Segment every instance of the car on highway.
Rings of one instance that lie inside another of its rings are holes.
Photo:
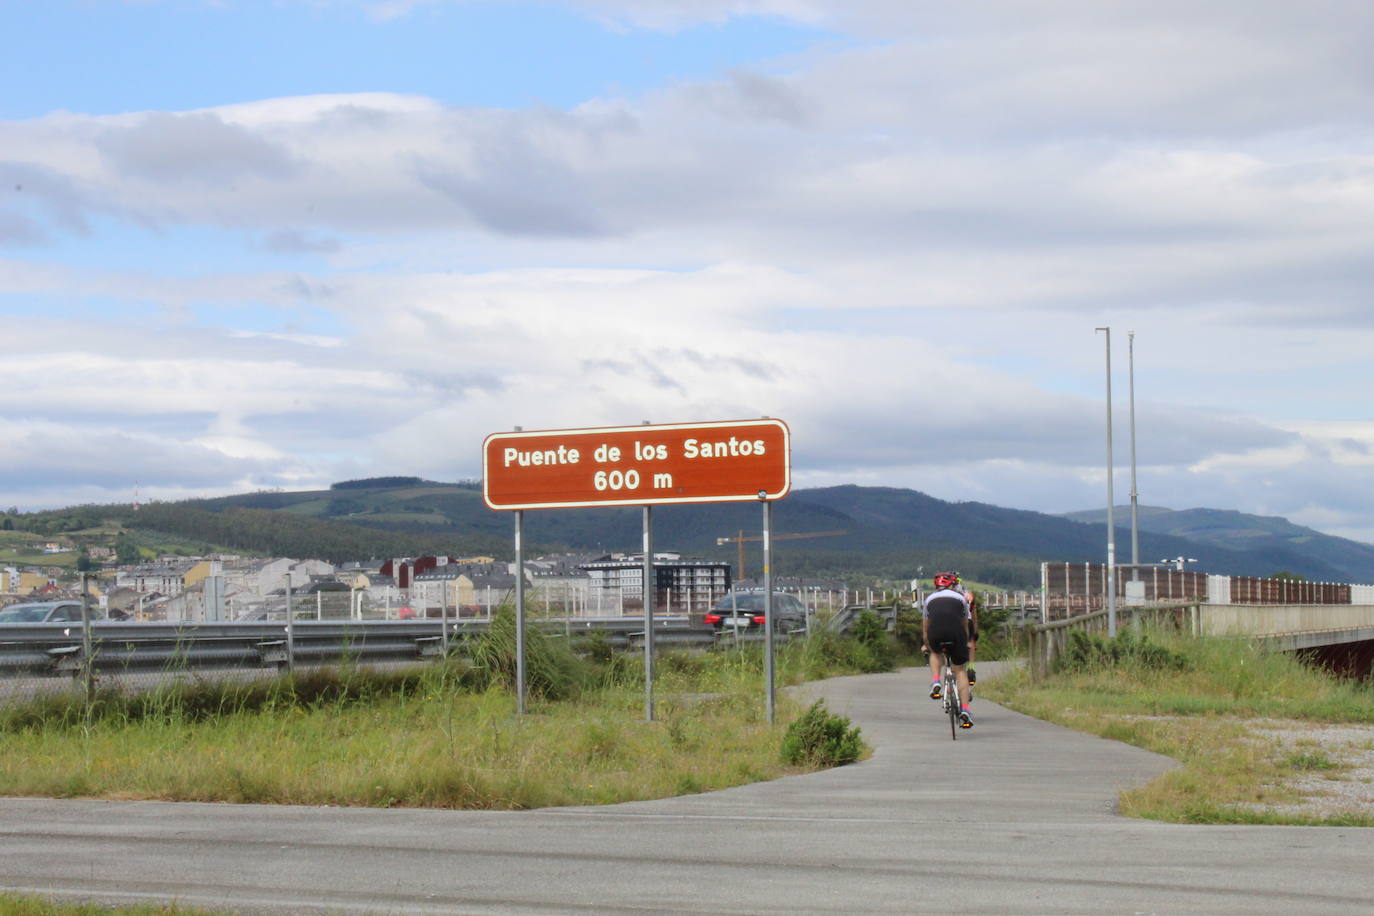
[[[704,622],[719,634],[762,632],[765,619],[765,593],[759,592],[729,592],[718,601],[714,608],[705,615]],[[796,596],[774,591],[773,596],[773,629],[777,632],[788,632],[805,629],[807,621],[806,608]]]
[[[82,619],[81,602],[74,600],[59,600],[54,601],[19,603],[0,609],[0,623],[40,623],[73,622],[80,623]],[[103,621],[106,615],[97,605],[91,604],[88,608],[89,618],[93,621]]]

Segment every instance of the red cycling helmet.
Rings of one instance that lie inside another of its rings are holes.
[[[951,588],[961,582],[957,572],[943,572],[935,575],[933,578],[934,585],[938,588]]]

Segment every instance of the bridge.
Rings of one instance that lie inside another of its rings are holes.
[[[1265,639],[1273,646],[1285,650],[1307,649],[1374,640],[1374,604],[1344,605],[1226,605],[1202,604],[1193,607],[1193,632],[1203,635],[1229,636],[1240,635]]]
[[[1358,677],[1368,677],[1374,669],[1374,605],[1325,606],[1319,605],[1297,606],[1211,605],[1200,604],[1119,608],[1118,617],[1120,625],[1140,624],[1177,629],[1195,635],[1248,638],[1258,640],[1279,651],[1296,651],[1331,670]],[[1046,672],[1067,643],[1069,631],[1077,630],[1104,635],[1107,630],[1107,611],[1101,610],[1028,627],[1029,643],[1028,655],[1033,671]]]
[[[1258,640],[1277,650],[1297,652],[1333,671],[1357,677],[1368,677],[1374,668],[1374,586],[1209,575],[1172,569],[1151,571],[1150,581],[1127,582],[1118,580],[1118,622],[1170,627],[1197,636],[1240,637]],[[1030,627],[1032,668],[1046,671],[1065,644],[1071,630],[1103,633],[1107,630],[1105,567],[1092,564],[1045,564],[1042,568],[1042,623]]]

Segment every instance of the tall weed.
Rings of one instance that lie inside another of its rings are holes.
[[[574,695],[586,684],[588,672],[582,661],[565,642],[550,637],[536,627],[526,627],[525,632],[525,682],[530,695],[547,699],[564,699]],[[471,642],[470,655],[474,669],[485,675],[488,684],[497,684],[509,690],[515,690],[517,679],[517,630],[514,610],[506,605],[494,616],[487,630]]]
[[[828,629],[815,631],[804,640],[795,640],[784,646],[779,654],[780,670],[784,671],[791,682],[817,679],[836,674],[873,673],[892,670],[896,663],[896,654],[890,635],[886,633],[876,615],[871,615],[878,627],[855,628],[857,632],[852,635],[844,635]],[[860,622],[870,615],[860,616]]]

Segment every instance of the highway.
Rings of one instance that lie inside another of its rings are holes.
[[[1079,734],[977,701],[977,726],[954,743],[935,703],[923,696],[924,670],[835,679],[806,687],[860,725],[876,753],[853,766],[702,795],[614,806],[515,812],[458,812],[32,799],[0,799],[0,887],[114,902],[157,900],[255,913],[913,913],[1369,913],[1374,902],[1374,829],[1180,826],[1121,818],[1113,810],[1116,790],[1149,780],[1173,765],[1168,759],[1118,743]]]

